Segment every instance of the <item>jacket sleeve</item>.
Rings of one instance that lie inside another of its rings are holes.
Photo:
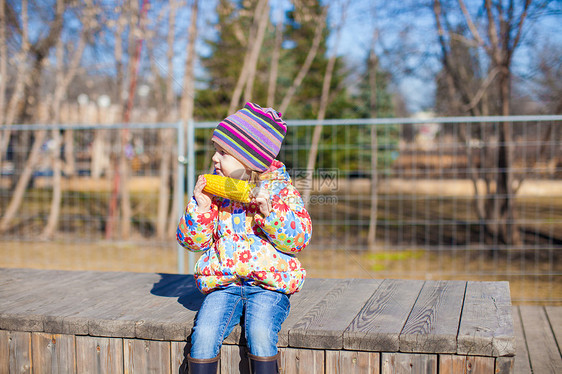
[[[276,249],[287,254],[295,254],[299,252],[308,245],[312,232],[312,224],[309,214],[305,208],[304,203],[300,195],[296,189],[292,184],[288,184],[278,192],[271,196],[271,210],[269,216],[265,218],[260,214],[256,214],[254,217],[256,223],[262,230]]]
[[[214,200],[209,211],[204,213],[197,213],[197,203],[194,197],[192,197],[183,214],[178,225],[176,237],[180,245],[193,252],[199,252],[207,250],[214,244],[214,235],[216,231],[218,220],[218,206]]]

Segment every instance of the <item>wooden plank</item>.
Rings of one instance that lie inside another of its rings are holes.
[[[6,290],[2,290],[4,300],[0,307],[0,329],[15,331],[44,331],[43,320],[44,315],[47,310],[54,308],[56,304],[51,300],[62,300],[68,293],[63,285],[71,283],[73,280],[84,277],[84,272],[52,271],[38,271],[22,270],[22,278],[16,282],[11,284],[10,288],[13,287],[16,293],[8,295]]]
[[[249,374],[249,362],[248,358],[246,354],[246,348],[236,345],[225,345],[221,348],[220,371],[221,374]]]
[[[394,352],[399,350],[399,336],[425,281],[386,279],[367,302],[363,308],[344,333],[344,349]]]
[[[351,374],[365,374],[369,373],[376,374],[380,374],[380,353],[376,352],[341,351],[327,350],[325,351],[326,358],[326,374],[338,374],[342,373]]]
[[[6,300],[12,296],[24,293],[28,294],[28,291],[35,291],[40,292],[42,287],[49,287],[53,285],[51,284],[62,276],[80,276],[81,272],[75,271],[72,272],[59,270],[45,270],[37,269],[15,268],[0,268],[0,299]]]
[[[292,374],[324,374],[325,362],[325,352],[321,350],[297,349],[296,348],[279,348],[280,353],[281,369],[283,373]]]
[[[343,333],[363,307],[365,303],[383,281],[372,279],[345,279],[337,282],[337,286],[332,290],[291,328],[289,332],[289,346],[294,347],[330,349],[343,349]]]
[[[63,288],[66,292],[64,296],[57,300],[54,308],[45,308],[43,323],[45,332],[69,334],[81,335],[85,335],[89,333],[88,324],[88,320],[75,316],[84,311],[95,311],[102,299],[108,299],[107,295],[112,295],[116,287],[127,273],[117,272],[104,273],[98,272],[84,272],[84,277],[71,282],[67,282]],[[96,287],[92,290],[92,284]]]
[[[115,337],[132,338],[136,337],[136,325],[139,319],[138,316],[132,318],[131,314],[140,309],[145,310],[150,307],[150,289],[159,278],[157,274],[150,274],[130,273],[116,286],[115,290],[110,297],[105,296],[102,303],[97,304],[95,309],[86,314],[89,318],[88,323],[88,327],[90,335],[110,337]]]
[[[19,285],[24,296],[19,297],[14,296],[0,316],[0,328],[10,330],[45,332],[45,321],[53,316],[57,316],[61,311],[66,312],[72,310],[78,306],[82,307],[90,298],[92,281],[95,281],[94,275],[90,272],[60,271],[44,272],[40,271],[36,274],[24,272],[28,279],[23,279]],[[71,331],[67,334],[87,333],[87,329],[80,331]],[[54,333],[65,333],[65,331],[55,329],[47,331]],[[29,286],[35,287],[31,290],[22,291]]]
[[[399,353],[382,353],[381,361],[382,363],[381,374],[437,374],[437,355],[423,354]]]
[[[520,317],[519,312],[519,308],[515,306],[512,309],[512,316],[514,324],[514,331],[516,338],[516,352],[514,366],[514,374],[526,374],[531,373],[530,360],[524,335]]]
[[[562,358],[545,312],[543,307],[531,306],[519,306],[521,318],[530,358],[530,362],[533,373],[562,373]]]
[[[291,309],[289,315],[283,324],[278,336],[278,347],[284,347],[288,346],[289,336],[290,329],[316,304],[321,301],[328,292],[336,286],[336,282],[332,279],[311,278],[306,280],[305,284],[301,291],[290,296]],[[224,344],[246,344],[242,332],[240,325],[237,325],[225,340]]]
[[[463,355],[477,355],[497,357],[502,356],[513,356],[515,352],[515,337],[513,329],[513,324],[509,286],[509,282],[468,282],[462,314],[461,324],[459,329],[457,353]]]
[[[94,336],[117,337],[135,337],[135,325],[137,321],[122,319],[127,313],[128,306],[135,303],[137,298],[145,300],[142,296],[149,296],[150,288],[154,282],[149,283],[149,279],[158,280],[158,274],[148,274],[117,272],[99,273],[91,272],[92,277],[89,282],[90,286],[83,284],[74,284],[73,286],[77,293],[86,290],[90,290],[88,297],[67,310],[59,310],[47,317],[46,321],[50,323],[53,329],[63,330],[64,333],[89,334]],[[95,284],[97,286],[92,289],[91,284]]]
[[[9,373],[9,347],[10,331],[0,330],[0,373]]]
[[[124,373],[126,374],[155,372],[153,373],[170,373],[171,369],[171,361],[170,342],[154,341],[135,339],[124,339]]]
[[[76,361],[77,373],[108,374],[122,374],[124,365],[123,350],[123,340],[119,338],[92,337],[88,336],[76,336]]]
[[[8,340],[9,350],[9,373],[32,373],[31,348],[31,333],[15,331],[17,332],[9,332]]]
[[[510,374],[514,373],[514,368],[515,358],[513,357],[498,357],[497,359],[496,357],[495,372],[497,374]]]
[[[188,368],[187,367],[188,363],[187,362],[187,356],[190,351],[190,346],[186,342],[182,342],[173,341],[171,344],[171,373],[175,374],[178,373],[187,373]]]
[[[491,357],[473,356],[445,355],[439,354],[439,374],[494,374],[495,366],[495,359]]]
[[[475,356],[468,356],[466,360],[467,365],[466,370],[466,374],[494,374],[495,366],[495,358],[491,357]]]
[[[466,374],[466,360],[467,356],[462,356],[446,354],[439,354],[439,374]]]
[[[32,334],[32,353],[33,373],[60,374],[76,372],[75,351],[75,337],[72,335],[52,334],[37,332]]]
[[[399,337],[400,352],[439,353],[455,353],[457,349],[457,334],[461,313],[466,284],[462,281],[426,281]]]
[[[136,309],[129,314],[129,318],[136,319],[135,336],[140,339],[185,341],[193,326],[196,313],[200,309],[204,296],[197,288],[192,275],[159,274],[162,278],[152,286],[149,297],[150,305],[149,309]]]
[[[550,306],[545,306],[545,311],[547,315],[552,330],[555,338],[557,342],[559,349],[562,350],[562,307]]]

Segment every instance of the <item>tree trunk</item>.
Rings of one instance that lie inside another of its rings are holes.
[[[462,101],[460,107],[472,114],[486,115],[493,110],[492,114],[500,114],[505,116],[510,115],[511,58],[519,44],[531,2],[527,0],[518,3],[511,1],[506,4],[489,0],[483,1],[486,30],[485,34],[476,26],[463,0],[458,0],[464,22],[471,35],[465,39],[474,48],[482,49],[488,55],[491,67],[485,79],[480,82],[478,91],[471,88],[470,80],[462,78],[462,66],[456,67],[451,59],[452,54],[445,41],[445,36],[453,32],[453,27],[442,11],[439,0],[433,0],[433,8],[442,54],[443,65]],[[500,243],[508,245],[516,245],[522,243],[515,215],[514,200],[516,191],[513,187],[513,175],[512,166],[513,158],[511,122],[498,123],[497,139],[498,144],[495,148],[489,145],[490,138],[484,134],[488,131],[482,127],[481,138],[485,146],[481,149],[480,172],[478,176],[484,180],[486,187],[486,195],[481,197],[475,172],[471,172],[475,193],[475,209],[485,233],[486,243],[493,245]],[[496,99],[499,103],[499,111],[487,107]],[[490,86],[497,90],[497,98],[489,94]],[[517,3],[521,10],[519,15],[515,9]],[[472,151],[468,149],[468,155],[470,160]]]
[[[193,119],[194,107],[194,75],[195,51],[195,44],[197,36],[198,4],[199,0],[193,0],[191,11],[190,25],[188,31],[189,35],[183,82],[183,88],[180,109],[180,114],[183,125],[185,129],[185,143],[187,146],[188,133],[190,124]],[[180,213],[178,209],[179,202],[177,193],[173,193],[173,199],[172,206],[170,210],[169,226],[168,231],[169,236],[175,235]],[[178,185],[177,163],[173,163],[173,183],[174,187]],[[175,155],[178,157],[183,155]],[[183,195],[181,198],[184,199]]]
[[[63,72],[64,66],[64,48],[62,40],[58,40],[56,48],[56,56],[57,62],[56,67],[57,71],[56,76],[56,85],[54,97],[52,104],[51,117],[52,124],[60,124],[61,115],[61,106],[64,95],[68,87],[75,75],[83,54],[86,43],[86,35],[88,32],[85,25],[77,43],[75,54],[72,58],[66,74]],[[40,236],[43,240],[52,238],[57,228],[61,209],[62,195],[62,175],[62,170],[61,149],[62,143],[59,129],[53,129],[52,132],[53,141],[55,146],[53,152],[53,193],[49,215],[47,222]],[[64,11],[64,4],[63,0],[57,0],[57,10],[61,15]],[[85,12],[86,16],[89,12]]]
[[[282,24],[280,21],[275,27],[275,39],[274,48],[272,53],[268,86],[268,94],[266,103],[267,107],[275,107],[275,96],[277,79],[278,75],[279,65],[280,52],[282,40]]]
[[[313,171],[315,168],[319,145],[321,139],[321,135],[323,127],[321,123],[325,118],[327,108],[330,94],[330,88],[337,57],[337,51],[341,35],[341,31],[345,18],[346,14],[344,5],[344,11],[341,12],[341,20],[336,32],[336,39],[333,53],[328,62],[324,76],[319,110],[317,119],[318,119],[319,124],[315,126],[310,151],[308,157],[306,178],[313,178]],[[311,188],[307,188],[303,194],[303,199],[306,206],[310,202]],[[306,185],[310,186],[313,184],[309,180]]]
[[[322,32],[326,24],[326,20],[328,7],[326,6],[323,10],[322,14],[317,18],[317,25],[311,47],[303,64],[300,69],[291,86],[286,93],[282,101],[278,111],[282,113],[285,113],[294,95],[308,72],[317,53],[319,48],[322,37]]]
[[[39,237],[43,240],[51,239],[57,228],[60,214],[62,197],[61,174],[62,170],[61,165],[60,151],[61,147],[61,137],[58,129],[54,129],[51,131],[52,141],[55,147],[52,151],[53,173],[53,195],[52,195],[49,213],[46,225],[44,227],[42,232]]]
[[[22,31],[21,49],[18,54],[17,61],[18,59],[16,80],[12,94],[7,107],[5,117],[2,109],[3,118],[0,124],[12,125],[16,118],[20,104],[24,98],[24,93],[30,74],[26,70],[27,65],[25,61],[28,57],[30,46],[28,36],[28,4],[27,0],[22,0],[21,5]],[[1,167],[3,157],[7,150],[11,135],[10,129],[6,129],[0,139],[0,165]],[[2,45],[2,59],[7,60],[6,40]],[[5,17],[2,17],[3,29],[3,33],[5,33]],[[5,11],[5,1],[2,1],[2,10]],[[7,77],[6,72],[2,72],[2,77]],[[6,79],[1,79],[3,85],[5,85]],[[2,93],[5,95],[5,86]],[[26,135],[21,134],[18,136],[22,137]],[[2,69],[6,69],[5,65]]]
[[[259,57],[259,53],[262,47],[266,29],[269,19],[269,4],[267,0],[265,0],[261,13],[258,14],[257,36],[252,44],[252,49],[250,59],[249,58],[247,81],[245,85],[244,102],[248,102],[252,101],[252,95],[258,61]]]
[[[500,127],[499,154],[497,192],[501,201],[500,211],[501,231],[501,235],[505,244],[510,245],[520,245],[521,241],[518,228],[515,219],[513,183],[513,172],[512,167],[513,163],[511,122],[501,122]],[[510,96],[510,73],[506,68],[500,78],[500,100],[502,104],[502,115],[507,116],[510,114],[509,104]]]
[[[30,154],[15,187],[13,195],[7,208],[0,221],[0,233],[4,233],[9,227],[11,221],[12,221],[20,206],[28,184],[31,178],[34,168],[37,163],[42,145],[45,138],[46,130],[40,130],[35,133],[35,137]]]
[[[114,50],[114,55],[116,66],[116,90],[115,94],[117,99],[117,104],[121,109],[121,113],[124,113],[123,94],[124,81],[123,54],[123,42],[122,38],[128,18],[133,18],[132,13],[130,10],[130,5],[128,0],[123,0],[120,13],[116,23],[116,28],[114,36],[115,41]],[[112,180],[112,190],[108,206],[108,215],[105,230],[105,239],[111,239],[114,233],[119,212],[117,208],[120,189],[119,154],[111,153],[109,167],[112,169],[109,174]],[[110,139],[110,149],[118,148],[112,145],[119,143],[119,139],[112,137]]]
[[[241,71],[239,75],[238,80],[234,89],[228,111],[228,114],[234,112],[240,103],[240,98],[244,89],[249,82],[253,61],[254,58],[256,64],[263,41],[263,38],[268,18],[263,16],[269,8],[267,0],[259,0],[254,12],[253,23],[248,39],[246,51]],[[262,23],[264,28],[260,39],[260,32],[262,28]]]
[[[170,206],[170,196],[171,192],[170,177],[170,173],[172,150],[170,146],[172,144],[173,134],[171,130],[164,129],[159,132],[160,136],[160,153],[161,157],[159,179],[159,189],[156,230],[156,234],[159,239],[165,239],[168,225],[168,221]],[[166,102],[163,106],[167,108],[167,120],[170,122],[174,120],[171,116],[173,112],[175,97],[173,89],[173,66],[175,31],[175,21],[177,4],[175,0],[170,0],[169,5],[169,16],[167,42],[168,47],[167,56],[167,61],[166,98]]]
[[[142,8],[139,15],[138,0],[131,0],[130,5],[131,13],[136,16],[130,18],[129,29],[129,43],[128,47],[129,63],[128,69],[129,81],[128,99],[124,111],[124,123],[129,124],[135,94],[137,73],[140,60],[140,54],[142,46],[142,41],[144,37],[144,30],[141,29],[143,22],[143,16],[147,0],[143,0]],[[131,170],[127,152],[132,148],[131,143],[131,133],[127,127],[121,131],[121,144],[122,148],[119,158],[120,187],[119,185],[121,208],[121,238],[125,240],[129,239],[131,232],[131,225],[132,211],[129,184]],[[140,34],[137,39],[137,32]]]
[[[306,178],[313,178],[313,172],[315,168],[319,145],[323,127],[322,122],[325,118],[326,111],[330,92],[330,87],[336,59],[335,53],[330,58],[328,62],[324,77],[319,110],[317,120],[318,118],[318,123],[314,128],[312,140],[307,162],[307,169]],[[311,187],[304,190],[302,197],[305,204],[307,206],[310,200],[311,192]],[[312,180],[308,180],[306,184],[308,186],[312,186]]]

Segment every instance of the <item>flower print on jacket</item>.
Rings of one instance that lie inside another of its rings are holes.
[[[307,273],[294,255],[307,246],[311,238],[312,224],[301,197],[293,185],[284,165],[276,159],[268,170],[261,177],[260,187],[266,189],[271,197],[271,211],[268,217],[263,217],[255,204],[250,203],[246,204],[218,197],[213,197],[211,212],[197,213],[197,202],[193,197],[187,207],[178,227],[177,238],[180,244],[191,251],[206,251],[198,261],[195,267],[195,277],[198,288],[204,293],[208,293],[218,288],[223,288],[233,283],[247,282],[264,288],[289,294],[300,291]],[[188,226],[188,222],[196,222],[196,227]]]

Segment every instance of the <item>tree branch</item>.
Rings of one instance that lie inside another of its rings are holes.
[[[463,0],[458,0],[458,2],[466,21],[469,28],[472,34],[478,45],[486,47],[485,46],[485,44],[472,20],[472,18],[469,13]]]

